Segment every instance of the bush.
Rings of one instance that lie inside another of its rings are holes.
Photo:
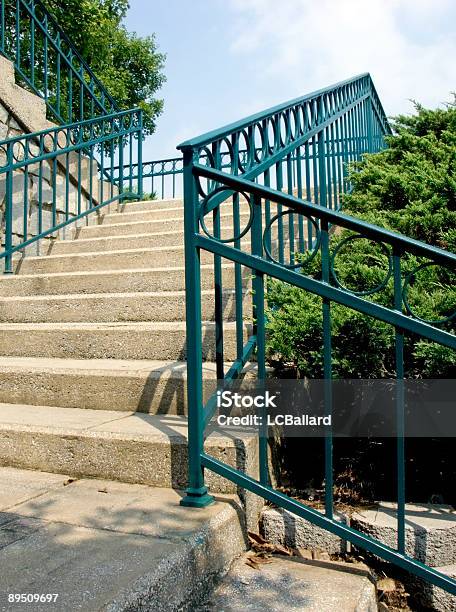
[[[363,160],[352,165],[348,172],[354,190],[343,199],[345,212],[374,224],[452,251],[456,249],[456,104],[451,102],[445,109],[427,110],[416,103],[413,117],[400,116],[394,119],[394,135],[388,138],[388,148],[379,153],[365,156]],[[280,369],[293,368],[299,376],[322,378],[322,301],[320,297],[277,281],[270,281],[268,288],[268,354],[270,363]],[[394,376],[394,327],[337,304],[331,305],[333,374],[337,378],[385,378]],[[424,319],[436,321],[446,318],[456,310],[456,287],[454,271],[437,266],[424,266],[409,278],[408,302],[413,313]],[[355,239],[341,246],[333,265],[340,284],[353,291],[367,291],[382,283],[388,271],[388,259],[382,248],[367,239]],[[450,378],[456,375],[456,352],[408,333],[405,339],[405,368],[407,377]],[[366,298],[389,307],[393,307],[393,282],[391,277],[382,291]],[[401,259],[404,278],[427,260],[411,256]],[[331,252],[352,233],[336,227],[331,236]],[[321,262],[318,256],[312,263],[303,266],[303,273],[320,279]],[[440,324],[441,329],[454,332],[454,320]]]

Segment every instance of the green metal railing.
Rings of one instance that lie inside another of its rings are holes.
[[[0,142],[0,188],[5,194],[4,224],[0,231],[4,248],[0,253],[0,259],[5,259],[5,273],[13,272],[13,256],[20,253],[25,254],[35,242],[39,255],[42,238],[56,238],[59,231],[84,219],[88,222],[88,216],[96,214],[108,204],[134,199],[141,199],[143,190],[141,172],[132,180],[132,165],[137,164],[142,168],[142,110],[136,109],[112,114],[10,139]],[[116,183],[106,179],[106,174],[112,175],[115,161],[120,162],[121,170]],[[124,180],[123,171],[130,176]]]
[[[456,337],[438,323],[424,320],[414,314],[405,299],[412,274],[402,264],[412,256],[424,258],[428,265],[440,265],[455,270],[456,255],[342,214],[342,195],[350,190],[346,165],[383,148],[390,129],[370,76],[365,74],[253,116],[180,145],[184,158],[184,180],[187,338],[189,423],[189,485],[182,505],[202,507],[213,501],[205,486],[204,469],[208,469],[250,491],[330,532],[455,594],[456,581],[407,555],[405,545],[405,479],[404,402],[400,392],[397,396],[397,549],[392,548],[336,520],[334,516],[333,489],[333,440],[331,435],[325,436],[325,514],[285,496],[270,485],[268,470],[267,436],[259,434],[259,480],[212,457],[204,451],[206,427],[216,410],[215,396],[203,404],[201,285],[201,250],[214,255],[215,345],[217,377],[222,386],[241,376],[244,365],[255,353],[258,380],[266,379],[265,278],[269,276],[322,297],[323,335],[322,355],[325,385],[325,412],[332,414],[331,307],[340,304],[391,325],[395,331],[396,373],[400,390],[404,374],[404,333],[411,333],[456,350]],[[337,253],[330,240],[339,228],[353,232],[351,240],[363,237],[380,246],[387,259],[384,282],[369,292],[350,291],[338,283],[334,263]],[[236,360],[226,367],[224,356],[224,322],[222,302],[225,270],[234,268]],[[246,311],[243,301],[245,293],[245,269],[252,274],[252,312]],[[315,277],[304,274],[302,267],[311,259],[321,262],[320,274]],[[393,302],[387,306],[376,302],[376,297],[388,285],[392,284]],[[251,336],[246,335],[244,321],[247,315],[254,320]],[[246,155],[241,158],[238,150],[246,150]]]
[[[137,179],[139,170],[141,170],[145,194],[151,194],[160,199],[173,199],[178,197],[182,197],[183,186],[182,182],[183,172],[183,157],[175,157],[166,159],[143,162],[141,169],[138,164],[133,164],[131,174],[127,168],[123,168],[122,176],[124,181],[133,180]],[[231,163],[228,153],[225,152],[221,154],[222,168],[229,168]],[[116,165],[113,169],[114,170],[113,181],[116,183],[119,179],[120,166]],[[245,150],[240,152],[241,162],[246,159],[247,152]],[[208,164],[208,156],[203,154],[202,157]]]
[[[121,110],[117,104],[91,70],[75,47],[40,0],[1,0],[0,15],[0,53],[12,61],[22,83],[45,100],[50,117],[60,123],[71,123],[109,114]]]
[[[120,179],[121,174],[124,181],[137,180],[140,172],[143,180],[143,190],[145,194],[151,194],[160,199],[173,199],[182,195],[182,187],[183,161],[182,157],[149,161],[143,162],[141,166],[137,163],[128,168],[122,168],[118,165],[113,167],[113,181],[116,185]]]

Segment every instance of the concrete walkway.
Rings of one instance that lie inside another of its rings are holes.
[[[245,540],[239,517],[241,510],[234,497],[223,496],[212,506],[202,510],[183,508],[178,505],[180,494],[175,490],[99,480],[71,480],[68,476],[0,467],[0,611],[9,612],[73,611],[174,610],[198,600],[210,589],[218,576],[227,570],[233,558],[245,550]],[[8,594],[59,594],[56,603],[8,603]]]

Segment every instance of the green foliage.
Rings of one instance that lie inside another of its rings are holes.
[[[128,0],[44,0],[45,5],[54,16],[59,24],[75,45],[92,70],[122,109],[141,107],[144,112],[144,126],[146,135],[152,133],[156,126],[156,119],[163,109],[163,100],[154,97],[166,79],[162,72],[165,56],[158,52],[154,35],[142,38],[126,30],[122,23],[129,6]]]
[[[344,198],[344,209],[347,213],[375,224],[452,251],[456,251],[456,107],[453,102],[444,109],[428,110],[416,104],[416,113],[411,117],[399,116],[394,121],[394,135],[388,138],[388,148],[376,155],[368,155],[349,169],[353,191]],[[271,363],[278,367],[294,367],[300,376],[322,377],[322,301],[320,297],[273,280],[268,286],[268,352]],[[394,376],[394,330],[391,326],[337,304],[331,307],[333,372],[334,377],[359,378],[381,378]],[[427,320],[439,321],[451,315],[456,309],[456,285],[455,272],[438,266],[426,266],[413,273],[416,268],[427,261],[409,255],[402,260],[403,278],[410,274],[407,301],[414,315]],[[341,246],[334,261],[334,271],[340,284],[352,291],[368,291],[385,282],[388,272],[388,258],[379,246],[367,239],[355,239]],[[456,373],[456,352],[407,333],[405,340],[405,367],[407,377],[454,377]],[[364,298],[389,307],[393,306],[393,282],[391,276],[381,291]],[[318,257],[304,268],[303,273],[318,279],[321,275],[321,263]],[[331,235],[331,253],[351,233],[337,228]],[[455,322],[439,323],[440,328],[454,332]]]

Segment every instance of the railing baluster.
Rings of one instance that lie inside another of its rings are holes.
[[[404,334],[402,328],[396,327],[395,334],[396,389],[397,459],[397,546],[398,550],[401,554],[405,554],[405,475],[404,402]],[[402,291],[401,268],[401,253],[396,249],[393,255],[394,301],[394,307],[397,311],[402,313]]]
[[[214,254],[214,297],[215,319],[215,352],[217,379],[221,381],[224,377],[224,358],[223,337],[224,333],[223,328],[223,294],[222,267],[221,256]],[[220,205],[213,209],[213,234],[216,239],[221,237],[221,218]],[[221,165],[220,148],[220,142],[213,143],[212,151],[215,165],[219,169]]]
[[[258,370],[257,375],[260,382],[266,379],[265,331],[265,317],[264,304],[265,300],[264,283],[264,275],[257,270],[254,270],[252,285],[253,291],[253,316],[254,322],[253,329],[253,333],[256,338],[256,342],[257,348],[256,352],[257,366]],[[259,429],[259,460],[260,482],[265,485],[269,485],[268,452],[268,439],[267,412],[263,407],[262,412],[262,423]],[[253,256],[262,257],[263,253],[262,236],[262,211],[260,198],[251,196],[253,199],[253,219],[251,231],[251,248]]]
[[[13,171],[12,167],[13,163],[13,147],[12,143],[7,143],[6,154],[7,168],[5,180],[5,250],[6,254],[5,261],[5,267],[4,271],[7,275],[13,272],[12,265],[12,256],[11,252],[12,246],[13,216]]]
[[[195,181],[192,171],[192,167],[195,162],[193,149],[184,151],[184,197],[186,204],[184,208],[184,222],[186,239],[185,244],[185,257],[186,305],[186,317],[187,333],[186,337],[187,355],[187,393],[189,410],[188,415],[188,435],[189,439],[188,454],[188,486],[186,490],[186,496],[181,500],[180,505],[202,507],[207,505],[214,500],[208,493],[205,485],[201,457],[203,451],[204,431],[202,381],[201,301],[200,258],[200,249],[196,246],[194,238],[199,226],[197,215],[198,197]]]

